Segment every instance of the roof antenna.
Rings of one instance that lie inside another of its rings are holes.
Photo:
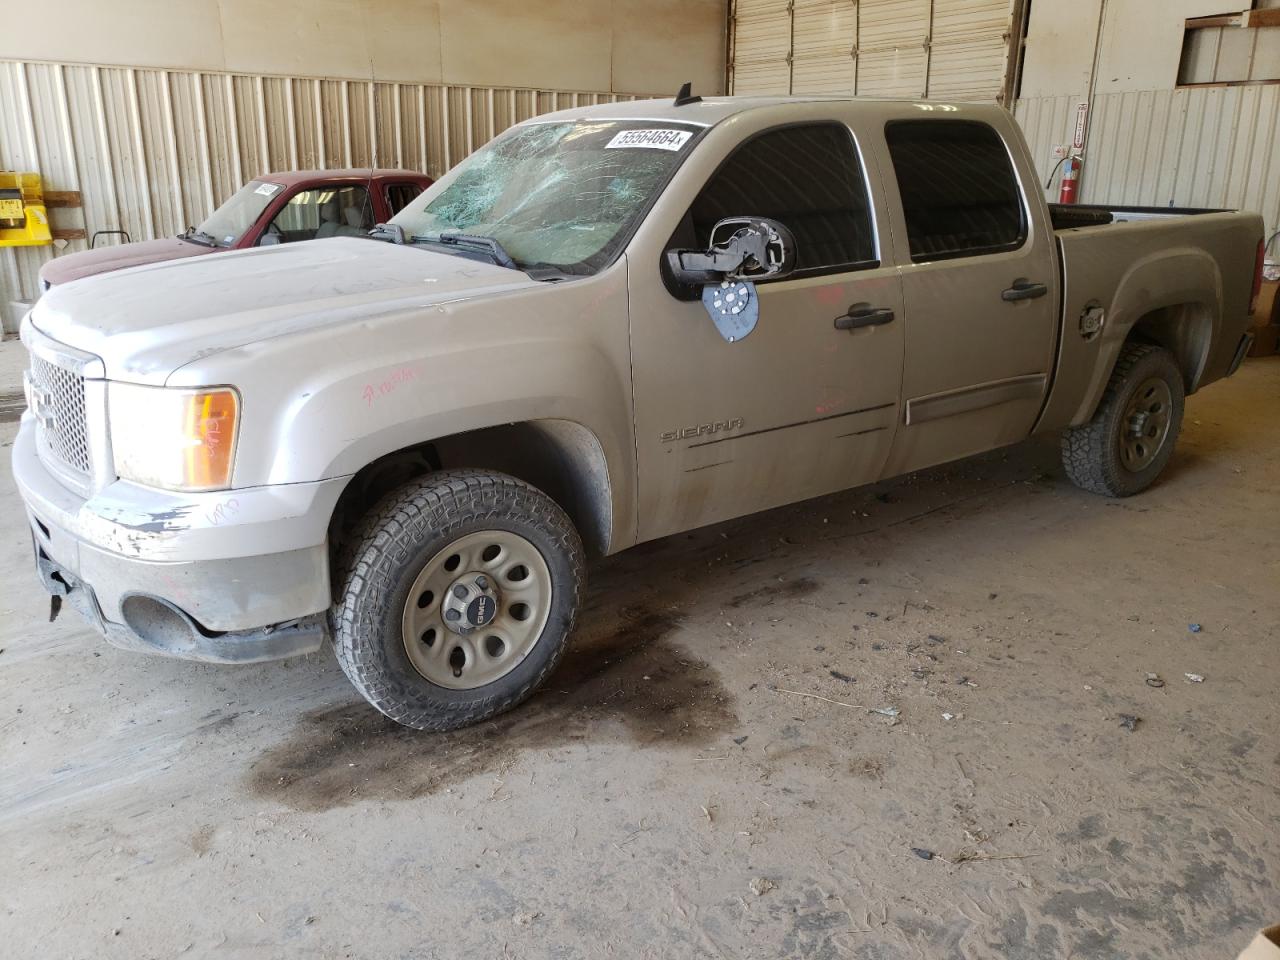
[[[702,98],[691,93],[691,82],[685,82],[680,88],[674,100],[674,106],[678,107],[701,102]]]
[[[369,177],[366,188],[366,194],[362,211],[367,210],[370,219],[375,219],[376,209],[373,199],[377,162],[378,136],[378,121],[376,79],[376,72],[372,56],[370,56],[370,94],[368,101],[372,107],[369,119],[369,126],[371,133]],[[389,240],[394,243],[401,244],[405,241],[403,230],[400,226],[375,222],[368,235],[375,238]]]
[[[378,119],[376,81],[376,72],[372,56],[370,56],[370,95],[368,99],[370,110],[369,124],[371,135],[371,152],[370,157],[371,161],[369,183],[369,202],[372,203],[371,197],[377,162],[378,136]]]

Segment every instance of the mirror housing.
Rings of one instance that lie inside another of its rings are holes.
[[[282,237],[277,233],[264,232],[258,241],[257,246],[263,247],[282,244]]]
[[[759,217],[733,217],[720,220],[712,230],[709,249],[703,250],[667,250],[667,264],[674,279],[680,284],[703,285],[727,280],[756,282],[784,278],[794,270],[796,250],[794,237],[784,225],[775,220]]]

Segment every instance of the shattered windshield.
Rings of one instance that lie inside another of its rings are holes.
[[[519,268],[551,267],[568,274],[591,274],[609,263],[627,240],[642,214],[693,145],[699,127],[669,121],[555,121],[517,127],[485,146],[392,219],[413,242],[440,243],[440,237],[455,234],[495,241]]]
[[[251,180],[225,202],[195,229],[193,239],[213,243],[219,246],[229,246],[235,243],[255,222],[274,196],[283,188],[280,184]]]

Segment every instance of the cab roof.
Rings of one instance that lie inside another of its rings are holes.
[[[607,119],[660,120],[666,122],[683,122],[706,126],[712,126],[736,114],[759,109],[806,103],[860,103],[947,106],[963,103],[967,107],[995,107],[990,103],[978,103],[970,101],[948,101],[919,98],[886,98],[843,96],[801,95],[797,96],[778,96],[706,97],[697,102],[676,106],[673,98],[622,101],[571,108],[534,117],[525,123],[536,123],[551,120]]]
[[[263,173],[251,179],[275,183],[290,187],[305,183],[345,180],[367,180],[371,177],[379,181],[389,179],[431,182],[431,177],[417,171],[382,168],[371,170],[367,168],[328,169],[324,170],[301,170]]]

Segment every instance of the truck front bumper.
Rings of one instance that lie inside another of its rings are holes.
[[[327,540],[328,519],[348,478],[198,494],[159,491],[118,479],[85,500],[59,483],[37,456],[33,418],[25,414],[13,447],[12,468],[31,526],[38,575],[50,595],[64,597],[113,644],[135,650],[209,662],[242,663],[276,659],[316,650],[326,638],[330,588]]]

